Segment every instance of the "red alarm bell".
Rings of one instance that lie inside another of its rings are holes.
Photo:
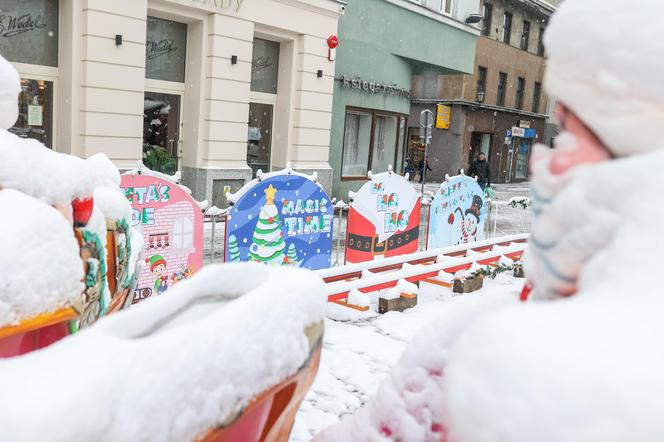
[[[329,37],[328,37],[327,41],[328,49],[328,60],[333,61],[335,60],[336,56],[336,49],[339,44],[339,40],[338,40],[337,36],[333,35]]]

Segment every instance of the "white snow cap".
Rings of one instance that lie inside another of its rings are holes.
[[[603,142],[617,156],[635,155],[664,147],[660,132],[664,115],[664,84],[658,79],[664,75],[664,58],[654,55],[664,53],[664,41],[661,37],[661,17],[664,12],[664,3],[660,0],[641,0],[632,7],[626,7],[623,2],[600,0],[567,0],[553,16],[546,32],[545,41],[548,57],[546,79],[547,92],[574,112]]]
[[[21,90],[20,79],[19,75],[13,65],[0,55],[0,128],[4,129],[8,129],[14,125],[18,117],[18,96]]]
[[[59,309],[77,302],[82,294],[84,287],[81,281],[84,275],[77,242],[71,228],[67,221],[56,209],[13,189],[0,190],[0,289],[0,327],[18,322],[23,319]]]

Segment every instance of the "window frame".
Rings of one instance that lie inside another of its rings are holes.
[[[529,50],[530,37],[531,27],[531,22],[527,20],[523,20],[522,27],[522,32],[521,37],[520,46],[522,50],[527,51]]]
[[[542,83],[538,82],[534,82],[533,90],[532,111],[532,112],[536,113],[540,113],[541,103],[541,101]]]
[[[489,3],[484,3],[482,13],[482,24],[481,35],[487,37],[491,36],[491,30],[493,10],[493,5]]]
[[[507,90],[508,77],[508,73],[504,72],[499,72],[499,77],[497,91],[496,105],[501,107],[505,107],[506,94]],[[504,82],[502,81],[504,78]]]
[[[513,22],[513,14],[510,12],[504,12],[503,17],[502,32],[501,41],[506,44],[511,44],[511,38]]]
[[[368,173],[372,168],[373,155],[375,136],[375,116],[397,116],[394,160],[392,166],[394,171],[399,157],[399,132],[401,125],[401,118],[405,121],[405,129],[407,132],[407,115],[405,114],[377,109],[364,108],[355,106],[346,106],[344,114],[344,126],[342,134],[343,141],[341,155],[340,180],[345,181],[368,180]],[[364,176],[358,175],[351,175],[345,176],[343,170],[343,161],[346,148],[345,141],[347,115],[349,111],[365,113],[371,115],[370,135],[367,163],[367,172]],[[407,138],[407,134],[404,134],[404,145]]]
[[[537,55],[542,57],[545,55],[544,38],[545,30],[546,30],[545,26],[540,26],[538,42],[538,46]]]
[[[526,84],[526,79],[523,77],[518,77],[516,90],[515,103],[515,109],[523,110],[523,104],[525,92]]]
[[[454,0],[439,0],[439,12],[444,15],[448,16],[452,16],[453,15],[454,5]],[[449,12],[446,11],[447,7],[448,5],[449,7]]]
[[[484,103],[486,100],[486,88],[488,73],[488,68],[483,66],[478,65],[477,73],[476,90],[476,94],[475,98],[478,103]],[[483,93],[481,101],[480,98],[480,90]]]

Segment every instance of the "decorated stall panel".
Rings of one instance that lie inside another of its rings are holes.
[[[143,256],[146,262],[139,274],[133,302],[137,302],[148,297],[161,294],[178,281],[187,278],[202,267],[203,241],[203,219],[201,211],[192,197],[176,184],[158,177],[144,174],[140,175],[123,175],[121,185],[123,192],[132,205],[132,225],[142,233],[144,241]]]
[[[432,249],[472,242],[484,239],[484,231],[487,214],[487,206],[483,191],[474,179],[464,175],[451,177],[443,183],[435,196],[431,205],[427,245],[428,249]]]
[[[230,198],[236,201],[229,213],[226,232],[226,249],[225,258],[226,262],[251,261],[277,265],[289,265],[313,269],[329,268],[331,262],[334,209],[328,196],[321,186],[307,176],[287,171],[262,175],[261,180],[252,181]]]
[[[349,211],[346,244],[345,261],[352,263],[369,261],[379,257],[387,257],[416,252],[418,247],[420,212],[420,203],[418,195],[414,188],[404,177],[392,172],[387,172],[379,174],[372,175],[371,180],[364,184],[353,198]]]

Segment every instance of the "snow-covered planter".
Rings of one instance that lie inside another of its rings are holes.
[[[397,282],[396,286],[388,290],[384,295],[379,298],[378,312],[382,314],[386,313],[389,311],[397,311],[401,312],[417,305],[418,295],[419,290],[416,284],[407,281],[402,279]]]
[[[525,276],[523,266],[521,262],[515,262],[512,267],[513,275],[514,277],[519,278],[524,278]]]
[[[478,290],[483,287],[483,275],[480,273],[475,273],[470,275],[464,276],[455,277],[453,285],[453,292],[462,294],[466,293],[470,293]]]

